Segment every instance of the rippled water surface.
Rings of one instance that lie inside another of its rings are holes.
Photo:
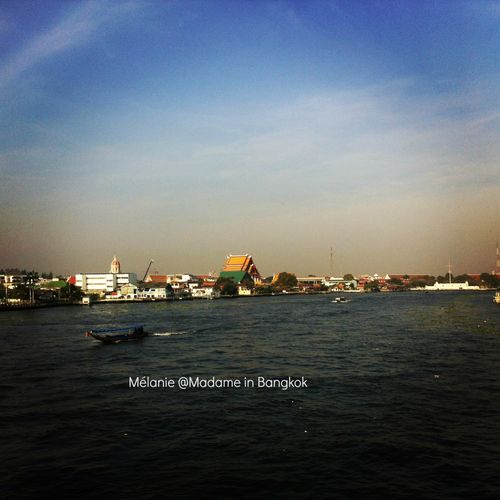
[[[0,313],[2,445],[0,449],[3,498],[24,498],[47,495],[65,498],[387,498],[500,498],[500,308],[492,303],[492,293],[445,293],[353,294],[348,304],[333,304],[329,295],[247,298],[229,300],[72,307]],[[289,390],[248,388],[204,389],[130,389],[128,377],[175,378],[183,376],[224,379],[305,377],[309,387]],[[84,336],[85,329],[143,323],[153,335],[137,342],[106,346]]]

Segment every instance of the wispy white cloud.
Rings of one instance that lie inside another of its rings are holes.
[[[0,70],[0,88],[4,87],[15,80],[21,75],[42,62],[54,56],[88,41],[103,25],[119,21],[138,8],[140,4],[134,1],[117,2],[107,1],[90,0],[82,4],[79,4],[50,30],[35,37],[3,64]]]
[[[4,36],[9,32],[11,25],[7,18],[0,13],[0,37]]]
[[[274,185],[277,179],[298,189],[317,186],[318,191],[349,192],[355,185],[358,190],[363,187],[392,186],[396,189],[420,189],[424,186],[432,186],[436,189],[441,189],[446,178],[446,189],[463,186],[468,181],[475,184],[490,183],[500,155],[500,150],[493,138],[498,131],[496,119],[498,111],[478,102],[466,92],[455,95],[414,95],[415,82],[395,82],[385,86],[324,92],[278,107],[274,107],[243,119],[238,112],[221,116],[189,117],[181,127],[187,129],[209,127],[220,128],[220,136],[205,146],[200,141],[189,152],[192,163],[206,166],[206,176],[228,183],[240,181],[242,170],[257,175],[261,186]]]

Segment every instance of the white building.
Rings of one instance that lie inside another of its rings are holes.
[[[171,296],[168,291],[166,285],[154,285],[144,288],[139,288],[135,283],[128,283],[118,288],[117,292],[112,292],[105,295],[106,300],[126,301],[128,300],[132,301],[145,300],[143,301],[156,300],[165,300]]]
[[[165,300],[171,296],[171,294],[169,294],[166,286],[156,285],[139,289],[138,294],[138,298],[142,299],[157,300]]]
[[[216,288],[212,287],[202,287],[200,288],[192,288],[191,291],[191,296],[194,298],[201,298],[210,299],[219,298],[220,296],[220,292],[214,289]]]
[[[26,279],[26,275],[0,275],[0,283],[12,284],[15,285],[24,283]]]
[[[137,284],[137,277],[135,273],[120,273],[120,263],[115,255],[111,264],[111,271],[116,271],[118,272],[100,273],[87,273],[75,274],[74,281],[75,286],[80,287],[85,293],[107,293],[115,291],[125,285],[130,284]]]
[[[175,274],[171,275],[166,275],[166,282],[175,288],[182,288],[183,286],[191,288],[195,285],[197,286],[200,280],[195,276],[191,274]]]
[[[463,283],[439,283],[437,282],[433,285],[426,285],[424,290],[433,291],[449,291],[472,290],[479,290],[481,287],[474,285],[469,285],[467,281]]]
[[[87,293],[112,292],[129,283],[136,284],[137,282],[137,277],[135,273],[119,273],[121,274],[109,273],[100,274],[92,273],[84,273],[75,275],[75,285]]]

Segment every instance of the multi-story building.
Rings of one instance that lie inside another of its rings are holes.
[[[85,293],[107,293],[115,291],[119,288],[130,283],[133,284],[137,284],[137,277],[135,273],[122,273],[120,267],[120,263],[115,255],[109,273],[81,273],[71,277],[68,281],[76,286],[81,288]]]
[[[0,283],[3,283],[12,285],[16,285],[21,284],[25,282],[27,277],[26,275],[0,275]]]

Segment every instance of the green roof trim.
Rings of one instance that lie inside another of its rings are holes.
[[[219,276],[221,278],[228,278],[233,280],[235,284],[240,284],[242,281],[247,280],[253,281],[251,277],[247,272],[243,271],[222,271]]]

